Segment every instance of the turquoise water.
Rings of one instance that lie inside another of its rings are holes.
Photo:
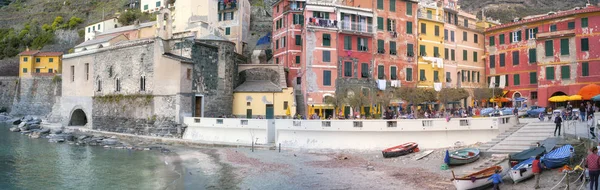
[[[6,124],[0,123],[0,189],[32,189],[36,190],[47,189],[76,189],[80,190],[93,189],[166,189],[174,179],[173,174],[161,160],[160,152],[148,151],[138,151],[106,149],[100,147],[78,146],[66,144],[49,143],[47,139],[31,139],[24,135],[8,131]]]

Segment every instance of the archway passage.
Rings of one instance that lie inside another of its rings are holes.
[[[563,95],[567,95],[567,94],[561,91],[558,91],[554,93],[549,97],[559,96]]]
[[[77,109],[72,113],[71,118],[69,122],[69,126],[83,126],[87,124],[87,119],[86,115],[84,111],[80,109]]]

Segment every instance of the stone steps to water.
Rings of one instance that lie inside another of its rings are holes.
[[[510,129],[505,133],[499,135],[490,142],[485,144],[481,148],[482,152],[486,154],[497,153],[511,153],[520,152],[523,150],[528,149],[537,145],[537,143],[543,141],[549,137],[553,136],[554,128],[553,123],[537,123],[533,123],[521,124],[516,127]],[[518,130],[514,130],[514,128],[518,128]]]

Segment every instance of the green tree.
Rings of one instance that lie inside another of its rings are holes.
[[[68,28],[71,29],[75,29],[79,24],[83,23],[83,19],[79,18],[75,16],[72,16],[69,20],[68,24]]]
[[[54,30],[58,29],[61,24],[62,24],[64,20],[62,16],[57,16],[54,20],[51,26],[52,26],[53,30]]]

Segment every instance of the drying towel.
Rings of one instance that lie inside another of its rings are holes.
[[[434,83],[434,87],[435,91],[439,91],[437,92],[441,91],[442,87],[442,83]]]
[[[378,80],[378,88],[381,90],[385,90],[386,88],[386,80]]]
[[[392,80],[391,83],[392,88],[393,87],[397,87],[397,85],[398,81],[396,80]]]

